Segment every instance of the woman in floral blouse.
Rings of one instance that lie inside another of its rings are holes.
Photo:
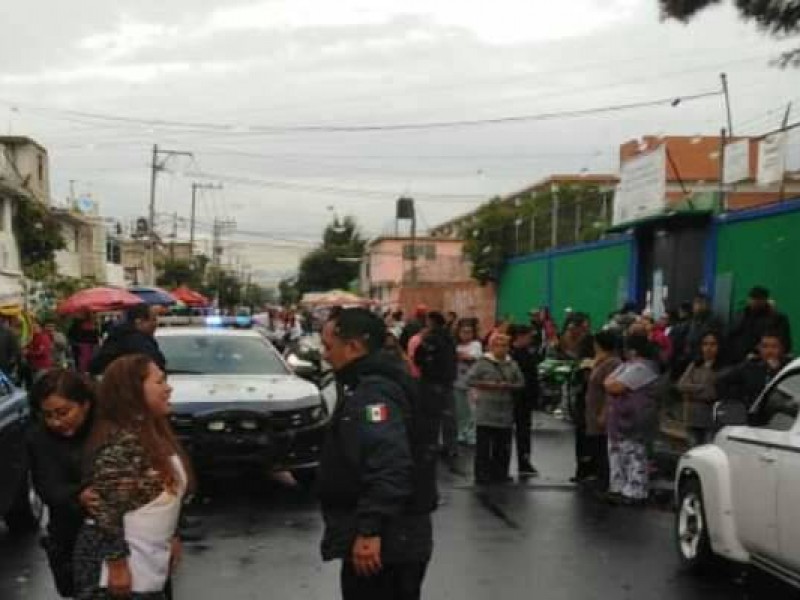
[[[175,535],[182,499],[187,490],[190,470],[186,456],[172,432],[168,421],[170,390],[165,374],[146,356],[134,355],[117,359],[105,372],[99,391],[95,425],[89,441],[86,484],[97,494],[97,503],[81,531],[75,548],[75,572],[77,599],[96,600],[118,597],[159,600],[164,598],[164,587],[180,556],[180,543]]]

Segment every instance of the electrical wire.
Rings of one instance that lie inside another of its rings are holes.
[[[343,194],[358,195],[362,200],[364,196],[379,197],[383,199],[399,195],[398,191],[360,188],[350,188],[334,186],[307,184],[278,180],[267,180],[241,176],[199,172],[191,172],[186,175],[194,178],[215,180],[227,183],[258,187],[305,191],[311,191],[321,193]],[[483,199],[487,196],[483,194],[466,193],[462,194],[414,192],[414,196],[445,201],[449,200],[455,202],[470,202],[477,199]]]
[[[56,109],[28,108],[28,110],[41,110],[63,114],[64,118],[89,119],[108,122],[188,130],[197,130],[207,133],[220,132],[247,135],[255,135],[297,133],[356,133],[448,129],[512,123],[545,121],[621,112],[630,110],[667,105],[675,106],[679,104],[720,96],[722,91],[711,91],[636,102],[607,105],[589,108],[522,115],[512,115],[488,118],[441,121],[373,124],[369,125],[309,125],[265,126],[259,125],[237,126],[205,122],[178,121],[162,119],[142,119],[134,117],[80,111]],[[12,101],[0,99],[3,104],[16,105]]]

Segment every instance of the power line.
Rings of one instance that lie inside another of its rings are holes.
[[[396,196],[400,193],[395,190],[384,190],[360,188],[351,188],[323,185],[306,184],[277,180],[268,180],[232,175],[227,175],[214,173],[192,172],[186,174],[193,178],[220,180],[227,183],[258,187],[316,192],[320,193],[347,194],[362,196],[379,197],[383,199]],[[474,200],[487,198],[485,194],[477,194],[471,193],[465,194],[413,192],[415,196],[425,198],[457,202],[470,202]]]
[[[621,112],[629,110],[667,105],[676,106],[680,104],[718,96],[722,93],[718,90],[693,94],[673,96],[651,100],[610,105],[581,109],[522,115],[513,115],[488,118],[460,120],[359,125],[290,125],[286,126],[274,125],[269,126],[257,125],[233,125],[205,122],[178,121],[162,119],[146,119],[101,113],[56,109],[46,109],[34,107],[29,109],[62,114],[67,118],[88,119],[117,123],[188,130],[195,130],[206,133],[233,133],[245,135],[283,134],[290,133],[351,133],[426,130],[458,128],[512,123],[544,121]],[[0,99],[2,103],[17,106],[14,102]]]

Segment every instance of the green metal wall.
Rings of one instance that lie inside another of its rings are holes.
[[[551,306],[555,320],[561,325],[568,310],[584,312],[589,314],[594,327],[598,327],[607,322],[609,313],[619,309],[628,296],[628,280],[631,261],[631,246],[628,242],[620,244],[572,253],[556,254],[552,260],[552,277]]]
[[[557,323],[561,325],[568,309],[585,312],[590,315],[594,324],[598,326],[606,321],[608,314],[617,309],[627,297],[628,292],[629,270],[631,266],[631,244],[627,239],[611,244],[605,243],[588,245],[536,255],[512,261],[506,267],[500,282],[498,296],[498,316],[503,318],[510,317],[516,322],[527,322],[530,308],[549,306]]]
[[[789,316],[795,341],[794,349],[797,353],[800,333],[800,210],[761,217],[756,219],[727,223],[722,222],[717,225],[716,264],[716,279],[728,277],[732,280],[731,307],[735,313],[744,306],[749,289],[756,284],[769,288],[779,309]]]
[[[528,260],[510,263],[505,268],[499,285],[497,314],[501,318],[510,318],[516,323],[527,323],[529,319],[528,314],[531,309],[548,304],[548,294],[547,283],[549,258],[545,255],[539,255]]]

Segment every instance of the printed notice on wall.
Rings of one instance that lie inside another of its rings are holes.
[[[782,181],[784,176],[786,157],[786,132],[779,132],[766,137],[759,143],[757,184],[762,185],[768,185],[778,183]]]
[[[734,184],[745,180],[750,177],[749,140],[741,140],[726,145],[724,151],[724,184]]]
[[[660,213],[664,206],[666,198],[666,146],[662,144],[659,148],[627,161],[621,166],[620,175],[620,181],[614,197],[614,203],[613,226]]]

